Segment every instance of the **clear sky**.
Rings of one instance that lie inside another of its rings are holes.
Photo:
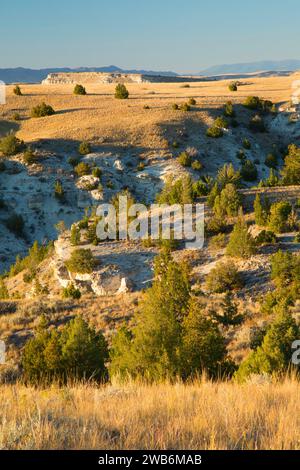
[[[300,0],[294,0],[146,0],[9,0],[0,4],[0,68],[19,66],[37,68],[71,66],[101,66],[114,64],[124,68],[140,68],[158,70],[171,70],[179,72],[198,72],[208,66],[218,64],[255,61],[269,59],[300,59]]]

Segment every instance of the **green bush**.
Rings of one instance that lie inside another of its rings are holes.
[[[282,287],[289,286],[295,281],[299,281],[299,275],[300,259],[299,255],[294,255],[290,252],[284,252],[280,250],[271,257],[271,279],[278,287]]]
[[[236,377],[238,381],[242,382],[246,380],[254,374],[266,374],[271,376],[285,373],[292,368],[292,353],[291,346],[294,341],[299,339],[299,328],[285,304],[278,306],[276,319],[267,330],[261,345],[256,350],[252,352],[240,366],[236,373]]]
[[[84,176],[85,175],[89,175],[91,172],[91,168],[89,164],[85,162],[80,162],[74,169],[78,177]]]
[[[251,144],[250,142],[246,137],[243,141],[243,147],[247,150],[251,149]]]
[[[77,249],[72,252],[71,256],[65,263],[67,268],[70,272],[75,273],[83,274],[92,272],[96,265],[96,262],[92,253],[91,249]]]
[[[213,128],[214,127],[215,127],[223,129],[225,128],[226,130],[229,126],[228,122],[224,117],[220,116],[214,120]]]
[[[0,141],[0,153],[1,151],[4,156],[12,156],[18,153],[22,150],[24,146],[24,142],[20,141],[14,134],[10,134],[5,137],[3,137]]]
[[[269,215],[269,205],[267,201],[265,200],[262,204],[261,198],[259,194],[257,194],[255,199],[254,206],[255,223],[260,226],[264,226],[267,224]]]
[[[208,291],[215,293],[220,293],[235,289],[240,289],[243,285],[242,279],[237,269],[233,263],[228,263],[220,262],[210,271],[206,278],[206,287]]]
[[[115,93],[115,98],[118,99],[128,99],[129,95],[129,93],[125,85],[123,84],[119,84],[116,86]]]
[[[81,298],[81,294],[80,290],[75,287],[73,283],[69,283],[69,285],[65,288],[63,290],[63,297],[66,298],[79,299]]]
[[[187,152],[183,152],[179,155],[178,159],[178,163],[179,162],[181,166],[186,167],[190,167],[192,163],[192,159],[188,153]]]
[[[190,98],[188,102],[189,105],[191,106],[195,106],[197,103],[195,99],[194,98]]]
[[[173,103],[172,105],[172,109],[175,110],[179,110],[179,105],[177,103]]]
[[[248,96],[244,102],[243,105],[245,107],[252,110],[257,110],[261,108],[261,101],[259,97],[255,96]]]
[[[171,177],[167,180],[165,185],[162,191],[157,196],[156,200],[158,204],[167,204],[171,205],[176,204],[187,204],[192,203],[194,199],[193,186],[192,179],[188,176],[175,180]]]
[[[196,171],[201,171],[203,167],[202,163],[198,160],[194,160],[191,165],[191,168]]]
[[[288,147],[288,153],[285,158],[283,168],[281,172],[282,179],[284,184],[291,185],[296,185],[300,184],[300,148],[293,144]]]
[[[36,385],[41,384],[47,384],[53,381],[65,383],[69,380],[88,380],[103,381],[107,379],[107,371],[105,364],[108,354],[106,341],[101,333],[97,333],[83,320],[81,316],[78,316],[60,330],[55,329],[50,332],[47,328],[45,319],[42,324],[38,329],[36,335],[25,344],[22,357],[22,364],[25,380]]]
[[[256,244],[259,246],[271,244],[275,244],[277,242],[277,238],[274,232],[266,230],[262,230],[259,234],[255,239]]]
[[[22,92],[20,86],[18,85],[16,85],[13,90],[13,93],[18,96],[22,96]]]
[[[34,118],[36,118],[54,115],[55,113],[54,109],[49,105],[47,105],[44,101],[43,103],[32,108],[31,112],[31,116]]]
[[[243,164],[241,168],[241,177],[246,181],[256,181],[258,176],[258,172],[256,167],[254,163],[250,160],[246,160]]]
[[[78,148],[78,151],[80,155],[86,155],[90,153],[91,153],[91,147],[89,143],[84,141],[82,142],[81,142]]]
[[[288,220],[290,215],[292,211],[292,207],[289,202],[281,201],[271,205],[269,218],[268,225],[269,229],[277,233],[282,233],[289,230],[289,225]]]
[[[238,90],[237,82],[233,82],[231,83],[230,83],[228,87],[229,91],[234,92]]]
[[[249,234],[247,225],[242,217],[240,216],[238,221],[235,225],[229,239],[229,242],[226,249],[226,254],[233,257],[242,258],[247,258],[256,253],[255,242],[251,235]]]
[[[64,191],[63,186],[60,180],[56,180],[54,186],[54,194],[57,199],[61,201],[63,201],[65,196],[65,192]]]
[[[81,86],[83,85],[77,84],[76,84],[73,91],[73,94],[78,95],[85,95],[87,94],[86,91],[85,87]]]
[[[226,164],[221,168],[220,168],[217,174],[217,185],[219,189],[219,191],[224,188],[227,184],[231,183],[235,185],[237,187],[239,187],[240,183],[241,176],[240,171],[234,169],[234,167],[231,162],[230,164]]]
[[[224,106],[224,115],[227,117],[234,117],[235,115],[235,113],[233,105],[231,101],[227,101]]]
[[[80,229],[77,225],[73,224],[71,228],[70,239],[71,245],[76,246],[78,246],[80,243],[81,236]]]
[[[223,136],[223,134],[224,134],[222,129],[218,127],[214,126],[211,127],[206,130],[206,134],[208,137],[215,138],[219,138]]]
[[[234,184],[230,183],[225,186],[225,187],[220,194],[216,196],[213,209],[215,216],[236,216],[239,208],[241,204],[241,199]]]

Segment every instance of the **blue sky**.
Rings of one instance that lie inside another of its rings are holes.
[[[62,0],[14,0],[0,5],[0,68],[21,66],[36,68],[70,66],[100,66],[113,64],[125,68],[141,68],[157,70],[173,70],[179,72],[197,72],[213,64],[245,62],[269,59],[300,59],[300,0],[253,0],[249,2],[238,0],[215,0],[211,1],[197,0]]]

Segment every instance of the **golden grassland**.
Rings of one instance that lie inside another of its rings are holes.
[[[99,387],[91,385],[79,385],[62,388],[53,387],[46,389],[27,388],[23,385],[1,385],[0,396],[1,418],[0,423],[0,448],[5,449],[205,449],[213,450],[220,449],[300,449],[300,387],[296,380],[287,379],[280,383],[249,384],[239,385],[231,382],[213,383],[204,380],[189,384],[162,384],[150,385],[131,383],[121,386],[117,384]]]
[[[290,99],[292,82],[297,78],[297,73],[288,77],[250,78],[242,80],[243,84],[236,92],[230,92],[228,88],[229,80],[191,83],[188,89],[177,83],[133,84],[127,84],[130,95],[130,100],[114,100],[114,93],[115,85],[99,84],[86,84],[88,96],[76,96],[72,94],[74,85],[70,84],[58,85],[21,85],[23,96],[13,96],[13,86],[7,86],[7,103],[2,108],[2,116],[7,119],[11,118],[14,112],[20,113],[22,120],[14,125],[18,132],[18,136],[28,142],[32,142],[42,139],[90,140],[95,142],[105,140],[120,145],[130,144],[144,146],[150,149],[159,148],[162,142],[161,126],[167,126],[173,123],[181,122],[184,116],[204,123],[211,119],[211,112],[223,106],[225,101],[230,100],[236,103],[241,103],[248,95],[258,95],[263,98],[279,103]],[[29,119],[31,107],[44,101],[52,106],[57,113],[52,116],[40,119]],[[197,99],[197,105],[192,113],[173,111],[171,105],[176,102],[181,105],[191,97]],[[0,132],[7,130],[3,122]],[[146,104],[151,109],[143,109]]]

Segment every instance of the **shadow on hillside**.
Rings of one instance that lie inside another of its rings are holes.
[[[20,124],[16,122],[12,121],[2,120],[0,118],[0,138],[12,132],[13,133],[17,132],[19,130],[20,126]]]

